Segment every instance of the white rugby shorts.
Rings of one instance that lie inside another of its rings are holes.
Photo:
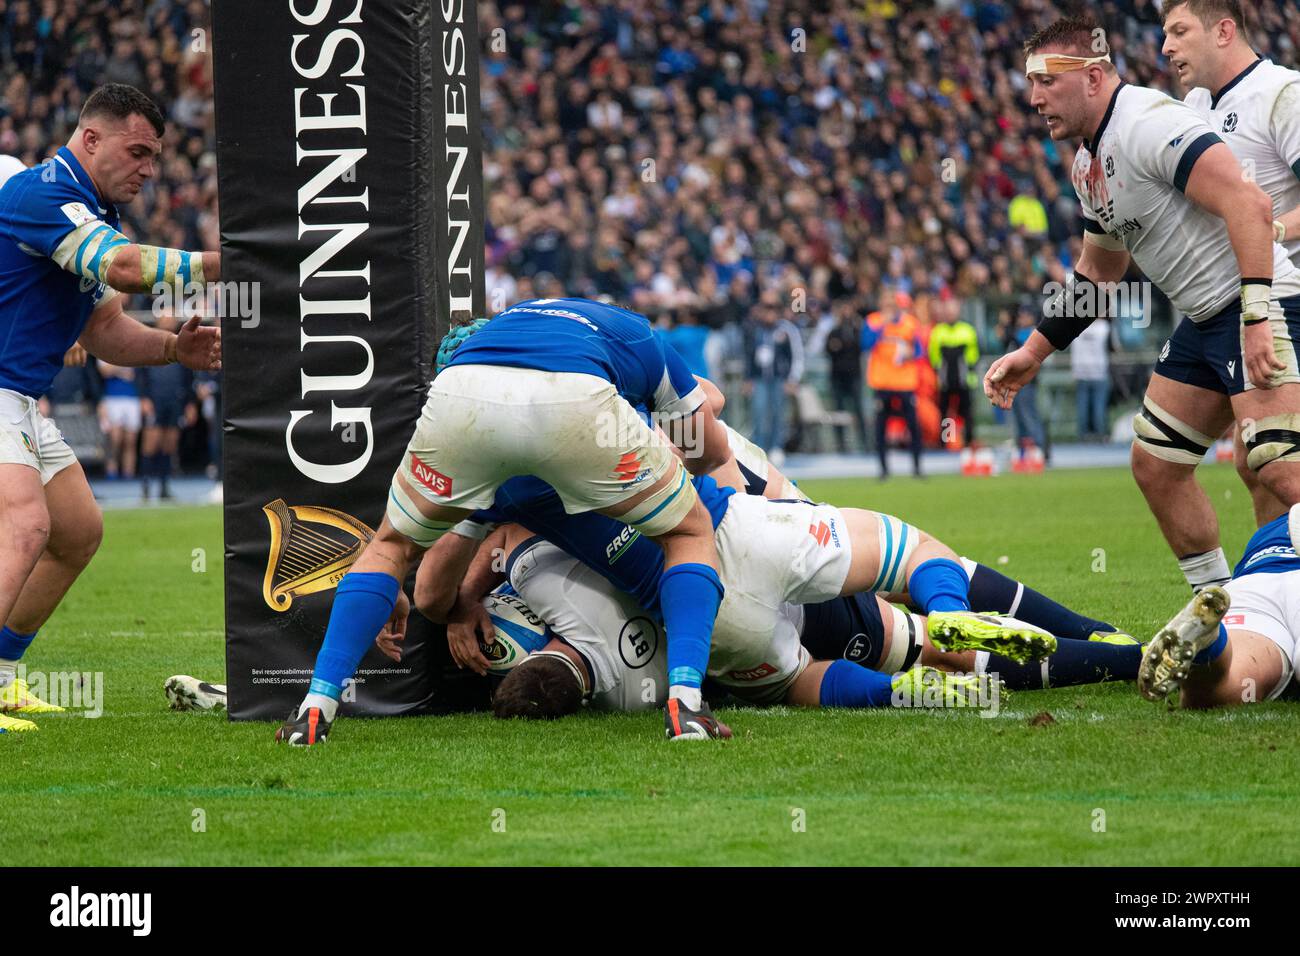
[[[73,451],[63,438],[54,421],[40,415],[36,400],[15,391],[0,388],[0,463],[26,465],[38,470],[43,486],[61,471],[77,461]]]
[[[1255,573],[1231,580],[1225,587],[1231,597],[1231,606],[1223,621],[1228,630],[1241,629],[1258,633],[1270,639],[1278,648],[1284,660],[1283,674],[1277,685],[1266,692],[1262,699],[1273,699],[1280,695],[1300,667],[1300,649],[1296,636],[1300,631],[1300,570],[1280,573]]]
[[[491,505],[497,488],[512,476],[535,475],[555,488],[569,514],[609,508],[637,495],[670,472],[676,461],[672,451],[610,382],[592,375],[485,365],[466,365],[449,367],[434,379],[415,431],[399,466],[399,473],[431,503],[468,510]]]

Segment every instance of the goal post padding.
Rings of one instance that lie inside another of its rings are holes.
[[[424,403],[434,353],[456,307],[483,315],[483,215],[478,87],[479,49],[474,4],[458,0],[214,0],[212,36],[223,282],[230,291],[256,288],[257,314],[223,318],[224,487],[226,674],[232,719],[281,719],[304,694],[326,628],[335,586],[383,518],[391,478]],[[430,713],[483,703],[483,686],[463,680],[449,662],[443,632],[413,612],[401,665],[368,651],[343,713],[378,714]]]

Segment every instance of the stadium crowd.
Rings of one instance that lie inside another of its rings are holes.
[[[784,427],[821,406],[802,386],[814,365],[828,374],[823,392],[839,411],[838,446],[874,444],[861,403],[872,349],[893,341],[862,329],[875,312],[878,329],[904,311],[916,324],[916,361],[919,388],[952,409],[964,409],[960,386],[970,372],[928,345],[935,323],[969,322],[978,335],[974,355],[998,353],[1014,340],[1048,281],[1061,281],[1078,248],[1081,225],[1068,175],[1073,153],[1053,143],[1027,103],[1020,42],[1055,9],[1044,0],[935,0],[929,3],[865,2],[553,0],[479,4],[490,309],[536,295],[609,296],[661,322],[693,367],[748,398],[756,435],[772,448],[799,443]],[[158,174],[123,212],[123,229],[130,237],[178,248],[218,248],[218,221],[208,9],[205,0],[0,0],[0,150],[33,165],[67,139],[87,92],[103,81],[130,82],[157,100],[169,122]],[[1097,6],[1124,77],[1178,94],[1160,52],[1163,36],[1155,0],[1109,0]],[[1288,0],[1255,3],[1254,41],[1265,55],[1292,65],[1300,43],[1300,7]],[[1080,371],[1079,432],[1105,433],[1105,340]],[[189,386],[190,446],[206,448],[204,414],[218,415],[219,381]],[[89,401],[101,398],[104,378],[92,367],[55,384]],[[1042,426],[1029,401],[1017,432],[1038,441]],[[1115,325],[1109,346],[1151,343]],[[930,440],[940,440],[936,423],[920,423]]]

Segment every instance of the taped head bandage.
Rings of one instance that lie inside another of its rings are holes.
[[[1028,55],[1026,62],[1026,76],[1031,77],[1035,74],[1055,75],[1082,70],[1094,64],[1112,62],[1109,53],[1090,57],[1083,57],[1074,55],[1055,53],[1049,54],[1035,53]]]

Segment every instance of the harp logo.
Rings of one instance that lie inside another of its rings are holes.
[[[271,609],[280,612],[287,611],[296,597],[334,588],[355,561],[361,550],[374,536],[373,529],[347,513],[328,508],[311,506],[287,506],[282,499],[277,499],[262,507],[269,524],[271,537],[263,588],[264,600]]]

